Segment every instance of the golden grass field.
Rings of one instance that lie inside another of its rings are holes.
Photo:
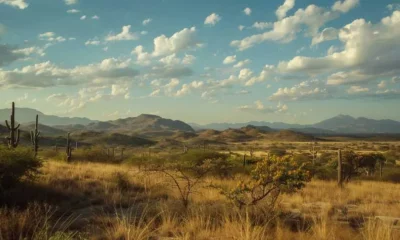
[[[202,239],[243,239],[247,240],[268,239],[313,239],[317,240],[332,239],[354,239],[377,240],[400,239],[400,229],[393,225],[391,217],[400,217],[400,184],[368,181],[352,181],[342,189],[338,188],[335,182],[323,181],[312,181],[301,191],[290,195],[284,194],[280,196],[273,212],[263,204],[239,210],[216,189],[207,187],[210,183],[231,186],[237,184],[232,180],[220,180],[209,176],[196,190],[187,209],[183,208],[176,190],[164,175],[141,172],[133,166],[98,163],[68,163],[53,161],[46,161],[42,169],[42,174],[34,181],[38,189],[24,189],[24,195],[32,202],[37,202],[23,211],[2,209],[0,213],[0,239],[19,239],[18,234],[25,232],[33,232],[33,239]],[[43,206],[39,203],[44,200],[59,207]],[[387,216],[381,220],[375,220],[376,216]]]

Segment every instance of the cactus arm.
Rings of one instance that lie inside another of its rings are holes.
[[[5,123],[8,129],[11,130],[11,128],[8,122],[8,120],[5,120]]]
[[[18,124],[17,127],[13,128],[16,130],[18,130],[20,126],[20,124]]]

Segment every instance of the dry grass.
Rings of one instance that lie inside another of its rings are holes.
[[[400,236],[398,230],[393,230],[392,227],[375,221],[369,221],[355,228],[337,221],[338,212],[348,218],[355,216],[365,219],[372,216],[381,215],[400,217],[400,184],[374,182],[354,182],[339,190],[335,182],[312,181],[302,190],[296,194],[280,196],[276,211],[272,215],[263,205],[245,210],[237,210],[217,189],[205,187],[209,183],[233,186],[237,183],[232,180],[222,180],[209,177],[200,189],[192,196],[189,210],[183,208],[177,191],[169,186],[166,178],[160,174],[142,174],[137,169],[124,165],[116,165],[96,163],[76,163],[70,164],[50,161],[45,164],[42,170],[43,174],[38,180],[37,184],[54,192],[62,192],[64,197],[54,200],[52,195],[48,195],[45,201],[52,203],[68,216],[72,213],[79,217],[62,232],[77,231],[85,239],[160,239],[164,238],[179,239],[311,239],[317,240],[344,239],[395,239]],[[0,236],[8,236],[12,231],[17,234],[27,232],[25,236],[35,236],[36,232],[42,231],[29,225],[41,219],[43,215],[28,215],[23,211],[15,212],[13,219],[20,224],[5,224],[6,214],[3,210],[0,214],[1,223]],[[64,216],[58,214],[56,219]],[[17,236],[9,239],[19,239]],[[53,233],[58,231],[45,231]]]

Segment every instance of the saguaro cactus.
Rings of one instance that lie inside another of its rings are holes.
[[[312,155],[312,164],[315,165],[315,161],[318,153],[318,149],[317,151],[316,146],[318,143],[315,141],[314,140],[311,144],[310,152]]]
[[[39,146],[38,147],[40,132],[38,129],[38,120],[39,116],[37,114],[36,117],[35,130],[30,132],[31,136],[31,141],[33,148],[33,149],[35,153],[35,158],[37,155],[38,150]]]
[[[70,139],[70,133],[68,133],[67,136],[66,154],[67,158],[66,157],[67,161],[68,163],[71,160],[72,156],[72,151]]]
[[[12,107],[10,119],[10,124],[6,119],[5,123],[7,127],[10,132],[10,136],[8,138],[7,136],[8,144],[9,148],[15,148],[18,146],[20,138],[20,131],[19,129],[20,125],[19,123],[16,127],[15,124],[15,104],[16,103],[12,102]]]
[[[342,170],[342,156],[340,148],[338,151],[338,169],[337,167],[338,175],[338,185],[339,187],[343,187],[343,183]]]

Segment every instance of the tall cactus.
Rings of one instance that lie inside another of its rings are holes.
[[[67,136],[67,143],[66,150],[67,162],[71,162],[70,161],[72,157],[72,151],[70,137],[70,133],[68,133]]]
[[[38,120],[39,116],[37,114],[36,117],[35,130],[30,132],[31,136],[31,141],[35,155],[36,158],[38,150],[39,146],[38,147],[40,132],[38,129]]]
[[[10,119],[10,124],[6,119],[5,123],[7,127],[10,132],[10,136],[8,138],[7,136],[8,144],[9,148],[15,148],[18,146],[20,138],[20,131],[19,129],[20,125],[19,123],[16,127],[15,124],[15,104],[16,103],[12,102],[12,107]]]
[[[342,154],[340,148],[338,151],[338,166],[337,170],[338,176],[337,182],[338,180],[338,185],[339,187],[343,187],[343,183],[342,168]]]

